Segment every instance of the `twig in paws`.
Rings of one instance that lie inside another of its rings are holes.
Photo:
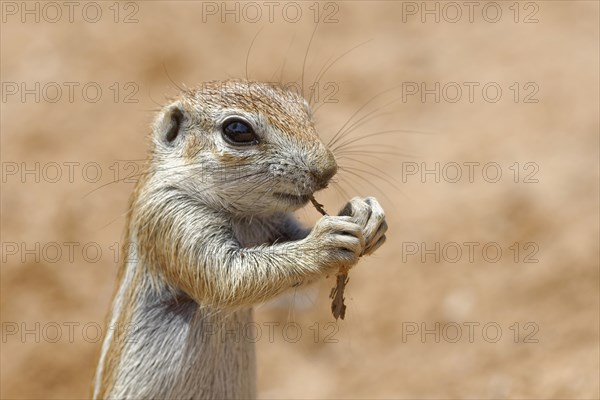
[[[344,290],[349,280],[348,275],[348,267],[342,266],[336,275],[336,286],[331,291],[329,296],[332,300],[331,309],[333,315],[336,320],[339,318],[344,319],[345,315],[346,306],[344,302]],[[310,201],[318,212],[325,216],[328,215],[321,204],[311,195]]]

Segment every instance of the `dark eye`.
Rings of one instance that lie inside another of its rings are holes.
[[[243,144],[244,145],[254,144],[258,143],[258,138],[255,133],[251,126],[245,121],[240,119],[231,119],[226,121],[225,121],[222,128],[223,136],[227,142],[237,145]]]

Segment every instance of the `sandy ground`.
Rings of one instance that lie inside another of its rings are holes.
[[[22,2],[2,2],[1,51],[2,264],[1,271],[1,398],[78,399],[88,397],[113,286],[127,200],[133,186],[130,177],[146,154],[146,134],[155,109],[182,84],[193,86],[209,80],[248,76],[264,81],[299,82],[306,55],[305,86],[314,92],[319,132],[327,140],[359,109],[352,122],[383,106],[346,138],[362,138],[338,161],[344,168],[335,187],[317,196],[332,211],[354,195],[376,195],[387,211],[389,227],[388,243],[350,273],[347,320],[333,323],[327,297],[332,279],[257,307],[259,375],[259,395],[263,398],[563,398],[599,398],[598,59],[598,3],[589,1],[476,2],[470,16],[468,7],[435,2],[343,2],[282,4],[228,3],[229,15],[219,2],[76,3],[71,14],[64,4],[27,3],[34,14],[26,14]],[[367,40],[328,69],[318,84],[314,82],[322,67]],[[311,207],[298,213],[309,224],[319,216]],[[315,18],[321,20],[307,53]],[[370,136],[372,132],[400,130],[400,132]],[[362,105],[381,92],[385,92],[362,109]]]

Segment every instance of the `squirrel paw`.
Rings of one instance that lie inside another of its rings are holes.
[[[361,227],[365,243],[364,248],[360,255],[367,255],[371,254],[381,246],[385,242],[386,238],[385,234],[387,230],[387,224],[385,218],[385,212],[377,200],[373,197],[360,198],[356,197],[349,201],[339,214],[341,216],[349,216],[353,222]]]
[[[308,246],[312,253],[318,256],[317,264],[325,269],[325,273],[333,273],[338,271],[340,267],[344,267],[349,268],[357,263],[359,258],[365,247],[365,241],[363,235],[363,228],[354,222],[352,217],[348,216],[324,216],[319,219],[311,232],[305,239]]]

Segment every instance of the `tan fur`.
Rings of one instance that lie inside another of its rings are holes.
[[[252,321],[252,305],[270,299],[288,289],[334,273],[341,265],[355,265],[360,255],[371,253],[384,242],[386,228],[384,212],[374,198],[354,199],[343,209],[343,216],[323,216],[311,231],[299,226],[291,213],[306,204],[309,195],[325,187],[337,168],[332,154],[320,140],[314,128],[309,107],[303,97],[274,85],[242,81],[226,81],[205,83],[201,88],[184,92],[159,114],[153,126],[152,143],[148,165],[131,198],[123,249],[129,253],[120,268],[108,328],[115,331],[115,323],[125,334],[107,335],[97,369],[94,398],[255,398],[255,368],[254,343],[220,334],[242,328]],[[252,126],[261,140],[253,146],[233,146],[222,139],[221,122],[231,116],[244,117]],[[166,135],[173,126],[178,126],[176,139],[169,141]],[[180,125],[174,123],[176,115],[184,115]]]

